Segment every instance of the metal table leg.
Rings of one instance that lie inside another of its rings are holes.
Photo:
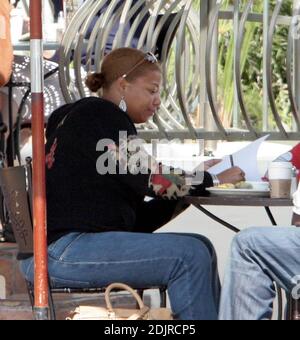
[[[221,224],[232,231],[233,231],[236,233],[240,232],[240,229],[239,229],[227,222],[221,219],[209,211],[199,204],[193,204],[195,207],[201,211],[206,215],[217,222]]]

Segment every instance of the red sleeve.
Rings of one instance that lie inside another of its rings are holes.
[[[292,154],[292,163],[296,168],[300,170],[300,143],[298,144],[290,151]]]

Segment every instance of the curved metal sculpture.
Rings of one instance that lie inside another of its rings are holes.
[[[279,114],[277,109],[273,92],[272,87],[272,75],[273,77],[272,68],[272,46],[275,29],[275,28],[280,11],[281,10],[282,2],[283,1],[279,0],[276,4],[271,20],[268,35],[267,53],[268,71],[267,69],[268,74],[267,78],[268,92],[270,103],[270,104],[275,121],[283,137],[287,137],[287,133],[282,123],[281,118]]]
[[[243,39],[245,27],[246,22],[252,7],[254,0],[249,0],[245,10],[241,18],[239,28],[236,46],[235,53],[236,56],[235,61],[235,69],[236,83],[237,95],[242,114],[246,125],[248,129],[255,139],[259,136],[252,125],[249,113],[248,113],[244,99],[242,86],[241,75],[241,55]]]
[[[243,13],[238,14],[238,24],[233,33],[236,38],[233,54],[235,59],[234,66],[236,101],[241,111],[241,117],[247,129],[225,128],[220,113],[215,79],[217,71],[212,63],[216,63],[217,58],[214,45],[218,36],[217,21],[224,18],[231,20],[234,16],[233,12],[222,10],[223,1],[219,0],[207,13],[207,33],[205,46],[200,45],[202,32],[200,28],[201,21],[206,14],[199,13],[193,6],[194,0],[128,0],[116,1],[98,0],[87,0],[74,15],[60,47],[60,83],[62,92],[67,103],[91,95],[83,82],[88,72],[99,71],[104,55],[111,49],[126,46],[136,47],[143,50],[158,53],[161,60],[163,72],[163,85],[161,109],[153,120],[138,127],[139,133],[146,138],[190,138],[225,139],[229,140],[254,139],[266,133],[271,133],[273,139],[299,139],[300,119],[293,83],[293,52],[292,21],[290,17],[280,17],[282,0],[277,1],[268,29],[268,37],[265,47],[267,51],[267,83],[269,102],[278,131],[258,131],[252,120],[245,100],[242,85],[241,52],[245,34],[246,23],[250,21],[263,23],[263,15],[251,12],[254,1],[250,0],[243,6]],[[282,121],[276,105],[273,90],[272,50],[275,28],[279,24],[290,25],[289,46],[287,56],[287,82],[293,115],[297,131],[288,132]],[[210,119],[217,128],[213,131],[208,131],[198,122],[199,118]],[[201,0],[201,13],[205,3],[208,9],[213,1]],[[205,71],[201,73],[201,63],[205,63]],[[235,0],[238,8],[242,7],[239,0]],[[208,105],[200,105],[208,101]],[[200,91],[204,86],[206,91]],[[204,111],[204,106],[209,108]],[[206,93],[205,99],[202,93]],[[201,50],[205,50],[204,55]]]
[[[226,140],[228,133],[223,126],[222,122],[218,115],[218,111],[217,104],[213,92],[214,90],[211,82],[212,78],[211,69],[211,63],[212,59],[211,52],[213,50],[212,45],[215,32],[215,27],[217,23],[219,14],[222,4],[220,1],[217,5],[213,14],[211,24],[208,31],[208,37],[206,49],[206,58],[205,62],[206,68],[206,81],[208,97],[213,117],[218,128]]]
[[[295,122],[297,126],[298,131],[300,131],[300,114],[296,101],[296,97],[293,84],[293,67],[295,67],[294,63],[293,65],[294,39],[293,35],[295,30],[295,25],[297,25],[297,20],[299,20],[300,13],[300,9],[299,7],[295,13],[293,20],[291,20],[291,22],[289,30],[288,47],[287,54],[287,79],[289,98],[291,103],[292,113],[294,117]]]

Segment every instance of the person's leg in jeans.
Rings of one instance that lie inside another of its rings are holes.
[[[114,282],[122,282],[137,288],[167,285],[172,311],[178,319],[217,319],[217,311],[212,288],[212,259],[206,245],[199,239],[193,237],[181,236],[174,234],[151,234],[116,232],[105,232],[107,233],[89,234],[73,233],[63,237],[48,247],[49,260],[49,273],[52,285],[59,287],[65,286],[72,287],[102,287]],[[33,281],[33,260],[29,259],[21,262],[21,269],[27,279]]]
[[[202,235],[193,233],[174,233],[179,236],[184,236],[193,237],[200,240],[202,242],[203,242],[209,251],[211,256],[212,275],[211,279],[212,285],[213,294],[215,302],[215,304],[218,310],[220,299],[221,287],[218,269],[218,266],[217,255],[214,247],[210,240]]]
[[[215,303],[218,309],[220,301],[220,297],[221,287],[218,269],[218,266],[217,255],[214,247],[210,240],[204,236],[200,234],[192,233],[167,233],[165,234],[176,235],[180,237],[185,237],[183,236],[191,237],[197,239],[201,241],[201,247],[203,243],[207,248],[211,256],[211,264],[212,270],[211,275],[212,273],[211,279],[213,295]]]
[[[251,228],[241,232],[233,240],[229,262],[222,289],[219,318],[222,320],[254,320],[271,319],[273,303],[276,294],[274,284],[276,281],[285,291],[290,292],[296,287],[293,278],[300,274],[300,263],[299,259],[300,249],[300,229],[293,227],[286,228],[277,227],[275,228],[269,227],[267,228]]]
[[[180,200],[171,200],[153,199],[150,201],[142,203],[137,211],[137,217],[136,224],[134,230],[136,232],[151,233],[158,229],[167,223],[179,214],[186,210],[189,206],[189,205]],[[199,234],[185,233],[175,233],[176,235],[181,236],[185,236],[192,237],[196,238],[206,245],[211,255],[212,263],[212,287],[214,294],[214,298],[217,307],[219,305],[220,293],[220,282],[218,272],[217,262],[217,258],[215,250],[213,246],[209,240],[205,237]]]
[[[143,202],[137,210],[137,215],[136,224],[134,230],[136,232],[151,233],[158,229],[170,221],[179,214],[186,210],[190,206],[186,204],[181,200],[172,200],[152,199],[151,201]],[[213,246],[209,240],[203,236],[199,234],[185,233],[176,233],[176,235],[181,236],[186,236],[193,237],[198,239],[206,245],[211,255],[212,263],[212,284],[216,306],[220,305],[219,304],[220,294],[220,282],[218,272],[217,262],[217,258],[215,250]]]

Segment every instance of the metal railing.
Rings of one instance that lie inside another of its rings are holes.
[[[65,100],[69,102],[91,95],[83,83],[88,72],[99,71],[104,56],[109,49],[126,46],[136,47],[148,51],[159,53],[163,71],[163,88],[161,109],[151,122],[138,127],[139,134],[145,139],[164,138],[223,140],[252,140],[269,132],[272,140],[300,140],[300,115],[299,110],[300,100],[297,96],[300,85],[300,69],[299,65],[300,43],[297,35],[298,23],[297,19],[300,13],[300,0],[291,1],[293,16],[281,16],[282,0],[277,0],[274,7],[270,6],[269,1],[264,0],[264,11],[258,13],[252,12],[254,0],[243,1],[235,0],[231,6],[224,8],[224,1],[201,0],[199,8],[195,7],[195,0],[125,0],[121,1],[87,0],[75,14],[64,36],[60,50],[60,83]],[[261,71],[263,75],[262,102],[262,128],[258,128],[249,113],[242,84],[243,80],[241,61],[241,56],[246,27],[249,22],[257,23],[263,27],[263,59]],[[218,27],[221,20],[232,20],[232,33],[234,38],[233,53],[234,97],[233,106],[234,116],[229,125],[225,123],[220,114],[220,100],[218,94],[218,40],[220,36]],[[290,127],[283,123],[281,114],[278,109],[274,93],[272,55],[276,27],[288,27],[286,62],[286,82],[292,117]],[[272,128],[268,125],[271,119],[274,123]]]

